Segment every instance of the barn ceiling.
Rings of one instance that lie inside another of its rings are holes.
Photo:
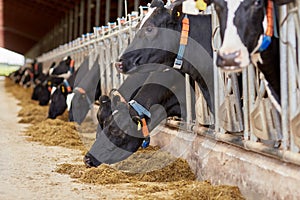
[[[0,0],[0,13],[1,11],[1,1],[2,1],[2,17],[0,14],[0,31],[2,28],[2,34],[0,33],[0,46],[7,49],[26,55],[31,48],[35,45],[50,31],[56,26],[61,23],[62,20],[70,10],[74,10],[76,4],[80,4],[80,0],[5,0]],[[103,25],[104,21],[105,8],[106,2],[110,2],[111,15],[111,19],[117,19],[117,14],[116,10],[118,5],[118,0],[101,0],[100,13],[100,24]],[[129,10],[133,8],[133,0],[128,0],[129,6]],[[96,0],[90,0],[92,4],[96,2]],[[95,18],[95,13],[92,13],[92,18]],[[86,4],[88,0],[84,0]]]

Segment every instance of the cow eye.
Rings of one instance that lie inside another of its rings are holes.
[[[152,32],[153,28],[154,27],[150,26],[146,28],[146,32],[148,32],[148,33]]]
[[[260,0],[255,0],[254,3],[255,6],[260,6],[262,3],[262,1]]]

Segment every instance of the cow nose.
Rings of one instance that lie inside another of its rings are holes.
[[[224,53],[218,53],[217,58],[217,65],[218,67],[235,66],[239,66],[240,64],[240,62],[236,62],[235,59],[240,55],[240,51],[234,51],[236,52],[226,54]]]
[[[122,61],[118,61],[120,62],[115,62],[115,66],[117,70],[117,71],[121,72],[125,71],[123,69],[123,65]]]

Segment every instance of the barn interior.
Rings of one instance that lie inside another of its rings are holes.
[[[3,13],[0,17],[0,47],[19,53],[28,58],[34,58],[44,53],[78,37],[86,33],[92,32],[94,27],[105,25],[109,22],[115,22],[118,17],[125,16],[125,12],[130,12],[138,9],[139,5],[146,5],[150,1],[142,0],[94,0],[67,0],[63,1],[57,0],[0,0],[0,13]]]

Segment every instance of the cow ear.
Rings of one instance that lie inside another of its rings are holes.
[[[164,7],[164,2],[161,0],[152,0],[151,4],[150,5],[151,8],[157,7],[160,8]]]
[[[177,21],[181,19],[183,15],[182,8],[182,3],[178,4],[176,4],[176,2],[172,4],[171,9],[171,14],[173,21],[177,22],[179,22]]]

